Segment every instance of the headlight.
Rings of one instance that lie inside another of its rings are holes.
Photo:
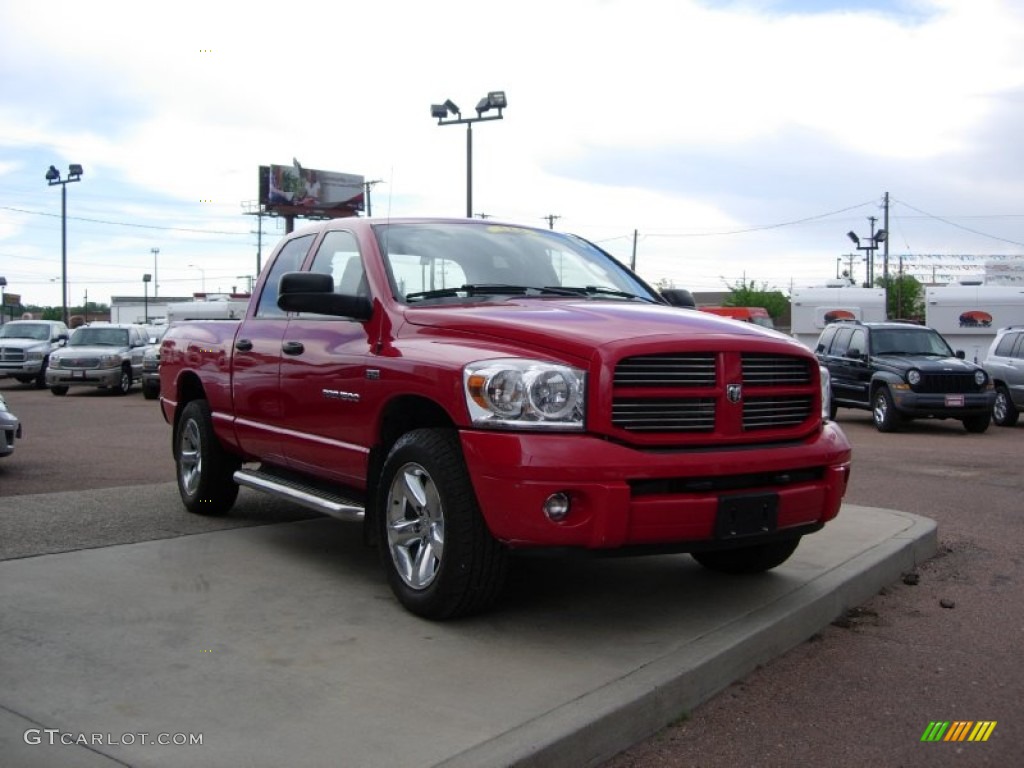
[[[41,350],[30,350],[25,353],[25,357],[26,361],[41,361],[44,356],[44,352]]]
[[[831,397],[830,374],[827,368],[819,366],[820,373],[821,393],[821,417],[824,422],[831,418]]]
[[[61,368],[61,358],[57,356],[51,356],[48,364],[49,368],[53,369],[57,369]]]
[[[974,379],[976,383],[979,387],[983,386],[986,382],[988,377],[984,370],[977,370],[975,373]]]
[[[920,372],[916,369],[911,369],[907,374],[907,379],[908,383],[912,386],[917,386],[921,381],[921,376]]]
[[[469,364],[464,370],[465,395],[472,422],[478,426],[495,426],[526,429],[546,429],[583,430],[586,372],[573,367],[545,361],[510,358]]]
[[[107,369],[120,367],[121,361],[117,355],[101,355],[99,358],[99,368]]]

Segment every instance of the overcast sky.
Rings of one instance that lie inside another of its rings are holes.
[[[743,278],[786,290],[834,278],[838,259],[851,253],[850,229],[866,239],[887,191],[891,195],[890,255],[918,268],[961,276],[964,260],[924,258],[928,255],[1024,255],[1024,4],[1017,0],[579,0],[498,2],[391,0],[278,3],[175,0],[171,3],[50,1],[0,4],[0,273],[26,303],[60,305],[60,188],[46,186],[46,168],[82,164],[83,181],[66,186],[69,305],[143,293],[142,275],[156,267],[160,296],[246,287],[257,266],[257,217],[243,215],[243,203],[257,199],[257,166],[300,161],[304,167],[362,175],[373,182],[373,214],[464,216],[466,128],[437,126],[429,106],[451,98],[467,115],[489,90],[506,91],[504,119],[474,128],[474,213],[535,226],[554,226],[594,240],[628,264],[636,237],[636,268],[644,278],[694,290],[717,290]],[[263,261],[284,232],[279,220],[263,220]]]

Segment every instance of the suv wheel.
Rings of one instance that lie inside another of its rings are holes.
[[[873,419],[878,432],[893,432],[898,431],[903,421],[896,409],[890,392],[887,387],[882,386],[877,389],[873,397],[872,408]]]
[[[55,385],[50,388],[52,394],[56,396],[66,396],[70,388],[66,385]]]
[[[974,415],[963,419],[962,422],[967,432],[978,434],[985,432],[989,425],[991,418],[990,413],[986,412],[985,413]]]
[[[1019,416],[1019,412],[1014,405],[1010,394],[1005,385],[998,385],[996,392],[996,396],[992,411],[992,420],[997,426],[1006,427],[1012,427],[1017,423]]]

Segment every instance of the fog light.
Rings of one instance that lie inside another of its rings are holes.
[[[559,492],[551,495],[546,499],[543,506],[544,513],[552,522],[560,522],[566,519],[569,513],[570,507],[570,500],[569,495],[563,492]]]

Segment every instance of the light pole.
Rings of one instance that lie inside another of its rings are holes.
[[[84,168],[79,164],[70,164],[67,179],[61,179],[61,174],[52,164],[45,175],[49,186],[60,185],[61,189],[62,254],[62,319],[66,326],[69,322],[67,299],[67,269],[66,246],[66,184],[80,181]]]
[[[158,283],[157,278],[158,274],[157,267],[157,257],[160,251],[160,249],[156,247],[149,249],[153,255],[154,265],[153,275],[154,293],[154,298],[156,298],[158,294]]]
[[[151,274],[147,273],[143,273],[144,293],[144,324],[149,325],[148,308],[148,285],[151,280]]]
[[[867,251],[866,266],[866,287],[872,287],[874,283],[874,252],[887,237],[887,233],[885,229],[881,229],[875,232],[875,224],[878,217],[869,217],[871,233],[867,245],[861,245],[861,239],[852,230],[846,234],[859,250]]]
[[[5,322],[4,315],[6,308],[5,290],[7,283],[6,277],[0,276],[0,326]]]
[[[466,214],[467,218],[472,218],[472,124],[478,122],[503,119],[502,111],[508,105],[504,91],[492,91],[479,101],[476,107],[477,117],[463,118],[458,107],[449,99],[442,104],[431,105],[431,115],[438,120],[438,125],[466,124],[467,128],[467,210]],[[498,114],[486,116],[483,114],[492,109],[496,109]],[[455,118],[445,119],[450,115],[457,115]]]
[[[206,291],[205,280],[205,269],[197,265],[193,264],[189,264],[188,267],[196,269],[201,272],[201,279],[202,291],[205,296]]]

